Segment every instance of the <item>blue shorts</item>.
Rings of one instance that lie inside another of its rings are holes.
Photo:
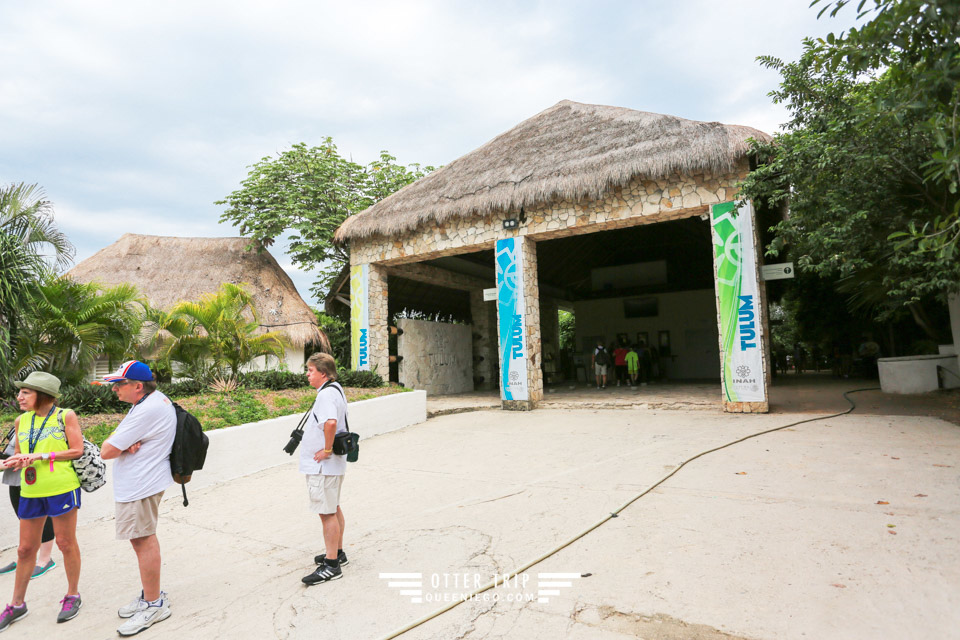
[[[53,496],[39,498],[21,497],[17,514],[19,519],[31,519],[47,517],[56,517],[68,513],[72,510],[81,506],[80,489],[78,488],[69,492]]]

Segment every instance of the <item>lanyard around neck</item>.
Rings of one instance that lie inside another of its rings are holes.
[[[31,422],[30,431],[28,439],[28,451],[32,454],[42,435],[46,423],[56,410],[56,405],[54,404],[43,421],[40,428],[36,434],[36,439],[34,436],[34,427],[36,415],[35,411],[31,416]]]
[[[130,412],[137,406],[146,400],[147,398],[152,392],[149,392],[146,394],[131,407]]]

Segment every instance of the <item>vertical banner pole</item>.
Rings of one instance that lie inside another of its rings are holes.
[[[766,381],[763,366],[763,315],[761,307],[754,226],[754,211],[752,203],[748,202],[737,210],[734,202],[712,205],[711,219],[714,253],[715,278],[719,324],[723,396],[726,408],[728,403],[767,403]]]
[[[529,394],[527,380],[527,354],[525,328],[525,301],[523,292],[524,274],[521,253],[523,237],[500,239],[496,244],[496,273],[500,375],[501,399],[507,401],[529,401]]]
[[[351,362],[355,370],[370,370],[369,343],[370,334],[369,315],[369,264],[351,266],[350,280],[351,302]]]

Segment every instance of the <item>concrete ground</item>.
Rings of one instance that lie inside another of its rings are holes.
[[[188,509],[172,495],[162,503],[160,536],[165,560],[163,586],[170,594],[174,615],[143,634],[155,638],[380,638],[484,583],[533,559],[594,524],[697,452],[811,415],[732,416],[710,411],[543,410],[526,413],[486,411],[449,415],[362,441],[361,462],[350,466],[343,493],[350,563],[339,581],[306,589],[298,579],[313,569],[312,556],[322,550],[318,517],[307,513],[303,477],[282,453],[287,425],[241,427],[218,434],[206,479],[193,488]],[[937,418],[853,415],[791,427],[700,458],[619,515],[511,581],[399,637],[403,638],[526,638],[793,639],[960,638],[960,428]],[[31,583],[27,599],[32,615],[10,629],[7,638],[67,633],[78,638],[114,638],[117,608],[139,592],[136,564],[128,544],[114,541],[109,488],[86,495],[79,534],[84,561],[81,616],[63,626],[54,623],[65,585],[62,567]],[[544,602],[536,601],[538,572],[581,574]],[[380,577],[381,573],[420,573],[420,604]],[[9,509],[0,509],[1,541],[15,535]],[[0,595],[8,599],[13,576],[1,576]],[[0,556],[4,563],[14,554],[9,547]]]

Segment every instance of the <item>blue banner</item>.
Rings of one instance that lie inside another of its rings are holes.
[[[501,399],[506,400],[528,400],[526,339],[525,332],[525,302],[523,294],[523,275],[521,254],[523,238],[509,238],[496,241],[496,274],[499,334],[499,346],[501,369]]]

